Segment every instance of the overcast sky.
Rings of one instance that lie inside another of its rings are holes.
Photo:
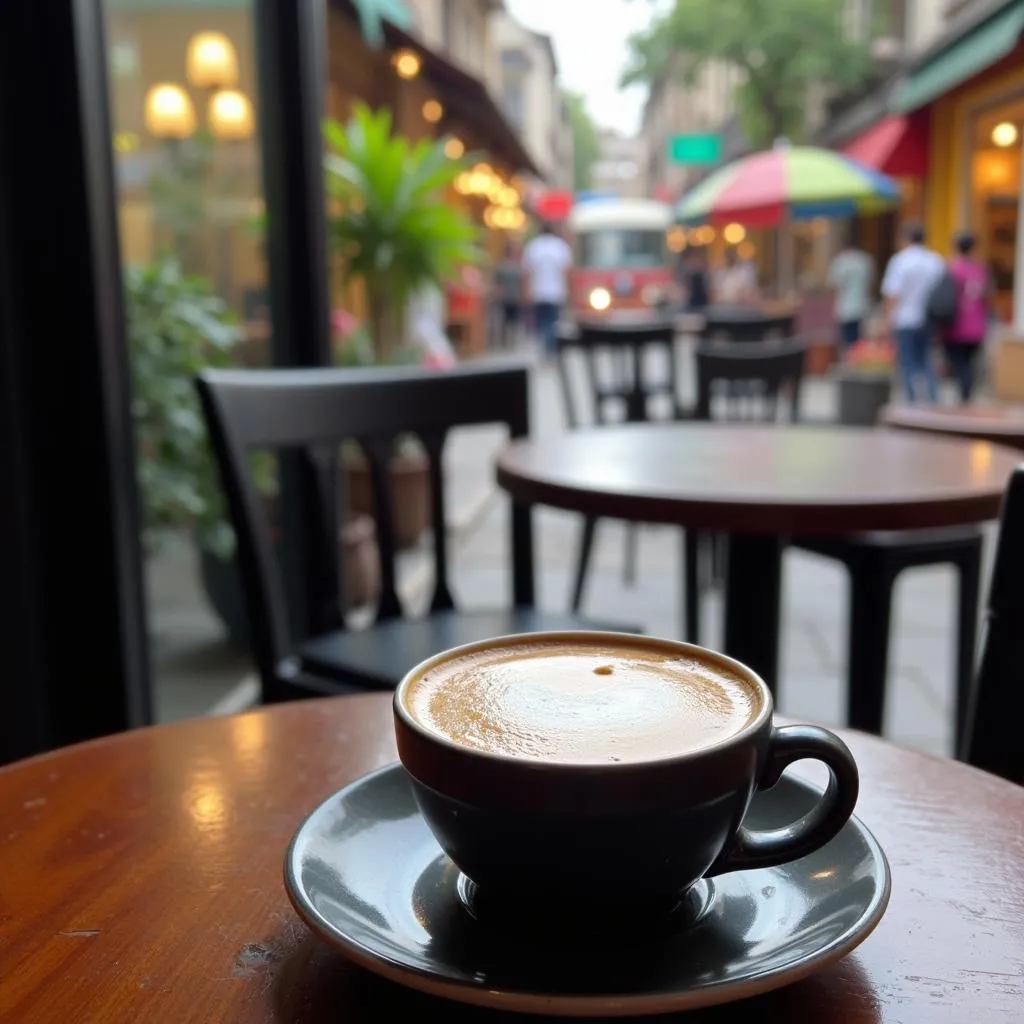
[[[638,129],[645,91],[638,87],[620,91],[617,84],[626,56],[626,37],[649,23],[654,6],[647,0],[506,0],[506,6],[514,17],[530,28],[553,36],[562,82],[567,89],[584,94],[591,115],[598,124],[632,134]]]

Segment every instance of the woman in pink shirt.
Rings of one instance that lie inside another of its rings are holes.
[[[955,240],[956,256],[950,261],[948,269],[958,286],[959,296],[956,318],[944,336],[944,349],[950,369],[957,383],[962,401],[967,404],[971,399],[976,379],[976,366],[988,329],[990,278],[986,267],[971,257],[977,239],[970,233],[962,233]]]

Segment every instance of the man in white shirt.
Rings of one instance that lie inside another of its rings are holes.
[[[931,355],[932,334],[927,309],[929,296],[943,275],[945,267],[942,257],[924,246],[924,232],[919,224],[907,224],[902,231],[903,247],[889,262],[882,285],[890,328],[895,339],[902,383],[907,401],[913,404],[917,398],[916,380],[922,380],[927,401],[934,404],[938,402],[938,386]]]
[[[534,325],[547,353],[554,353],[557,342],[556,330],[561,309],[567,300],[569,292],[568,274],[573,262],[572,248],[555,231],[550,224],[545,223],[540,226],[538,235],[526,245],[523,255],[523,266],[526,276],[526,293],[533,307]]]

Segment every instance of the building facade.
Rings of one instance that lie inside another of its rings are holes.
[[[650,196],[668,201],[676,201],[703,170],[674,163],[670,153],[671,139],[678,135],[723,132],[735,117],[735,90],[740,79],[737,70],[725,62],[715,61],[703,68],[692,84],[683,82],[673,74],[667,74],[652,85],[644,109],[640,134],[645,162],[642,172],[644,192]]]
[[[559,83],[557,61],[551,37],[527,28],[505,11],[497,11],[492,18],[492,29],[497,60],[491,83],[506,116],[519,135],[537,167],[541,179],[548,188],[570,189],[572,185],[573,147],[567,107]]]
[[[490,84],[496,79],[496,49],[494,43],[493,16],[503,10],[503,0],[404,0],[413,19],[415,34],[426,46],[439,53],[473,75]]]
[[[608,193],[623,198],[641,198],[647,195],[646,180],[644,169],[646,162],[645,142],[642,136],[628,136],[610,129],[602,129],[598,131],[599,155],[591,169],[591,187],[594,192]]]

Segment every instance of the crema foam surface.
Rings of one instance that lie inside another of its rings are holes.
[[[655,644],[554,642],[493,647],[464,654],[427,670],[406,692],[406,708],[421,726],[462,746],[509,757],[550,762],[586,764],[633,763],[663,759],[710,747],[742,731],[759,714],[760,694],[749,682],[716,661],[679,657]]]

